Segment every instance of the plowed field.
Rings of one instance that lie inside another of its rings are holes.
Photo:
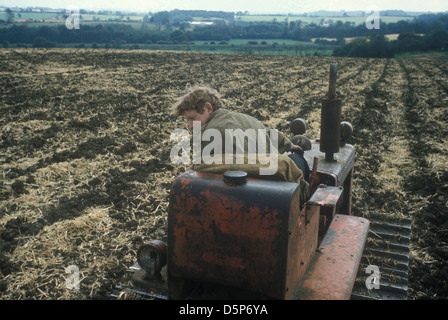
[[[337,92],[343,101],[342,119],[353,124],[354,134],[349,141],[357,149],[352,213],[359,216],[412,217],[412,231],[409,299],[446,299],[448,295],[448,78],[448,61],[306,57],[285,57],[137,51],[2,49],[0,53],[0,250],[0,299],[105,299],[117,283],[126,276],[126,269],[135,262],[137,248],[147,240],[160,238],[166,231],[169,187],[174,178],[189,167],[170,163],[171,131],[185,127],[184,120],[169,114],[168,108],[189,84],[208,84],[220,91],[229,109],[246,112],[289,135],[289,121],[297,117],[305,118],[308,128],[306,135],[313,139],[319,137],[321,99],[326,95],[330,62],[339,62]],[[66,282],[70,275],[65,269],[72,264],[79,269],[80,283],[78,290],[69,287]]]

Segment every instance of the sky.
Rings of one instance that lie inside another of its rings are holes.
[[[101,9],[143,12],[153,12],[176,9],[185,10],[211,10],[235,12],[242,11],[247,11],[252,14],[261,13],[302,13],[321,10],[338,11],[367,11],[370,6],[374,6],[381,10],[398,10],[424,12],[441,12],[448,11],[448,0],[337,0],[114,0],[110,1],[102,0],[0,0],[0,6],[13,7],[45,7],[61,9],[68,8],[72,6],[82,9],[91,10],[97,10]]]

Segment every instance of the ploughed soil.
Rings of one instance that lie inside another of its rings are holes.
[[[107,299],[116,285],[126,278],[128,266],[134,265],[138,246],[152,239],[160,239],[166,232],[170,185],[179,174],[189,169],[189,165],[177,165],[170,162],[171,134],[175,129],[185,128],[184,120],[170,114],[169,108],[190,84],[208,84],[219,91],[229,109],[248,113],[291,137],[289,122],[299,116],[307,121],[307,137],[319,138],[321,101],[328,89],[329,63],[338,62],[337,94],[343,100],[342,119],[353,124],[354,132],[349,141],[356,149],[352,213],[359,216],[410,217],[413,221],[408,299],[446,299],[448,295],[448,69],[447,60],[411,60],[204,54],[175,52],[66,49],[1,49],[0,75],[0,299]],[[71,287],[73,277],[69,265],[79,270],[79,289]]]

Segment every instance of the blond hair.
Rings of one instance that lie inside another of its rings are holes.
[[[225,107],[218,92],[210,87],[204,86],[193,86],[189,91],[189,92],[180,98],[178,100],[172,107],[172,114],[180,116],[184,115],[184,112],[188,110],[195,110],[201,114],[204,112],[204,107],[205,103],[209,102],[213,107],[213,111]]]

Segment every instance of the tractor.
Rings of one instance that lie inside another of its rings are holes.
[[[336,97],[337,63],[331,63],[328,96],[322,100],[320,139],[311,140],[305,136],[306,127],[304,119],[295,119],[289,124],[294,138],[290,140],[300,145],[311,170],[310,198],[305,201],[301,198],[297,183],[289,181],[277,181],[248,176],[247,172],[235,170],[218,173],[209,173],[190,170],[177,177],[171,186],[167,235],[161,239],[151,240],[138,249],[136,264],[131,267],[133,288],[122,288],[156,299],[190,300],[201,299],[262,299],[285,300],[308,299],[320,300],[373,299],[406,299],[407,283],[407,262],[409,258],[409,242],[396,244],[394,238],[410,239],[410,223],[386,223],[352,215],[352,187],[355,162],[355,147],[347,142],[353,131],[351,124],[341,120],[342,101]],[[393,262],[393,266],[387,266],[377,259],[378,255]],[[386,279],[398,277],[398,282],[394,283]],[[386,245],[377,244],[386,240]]]

